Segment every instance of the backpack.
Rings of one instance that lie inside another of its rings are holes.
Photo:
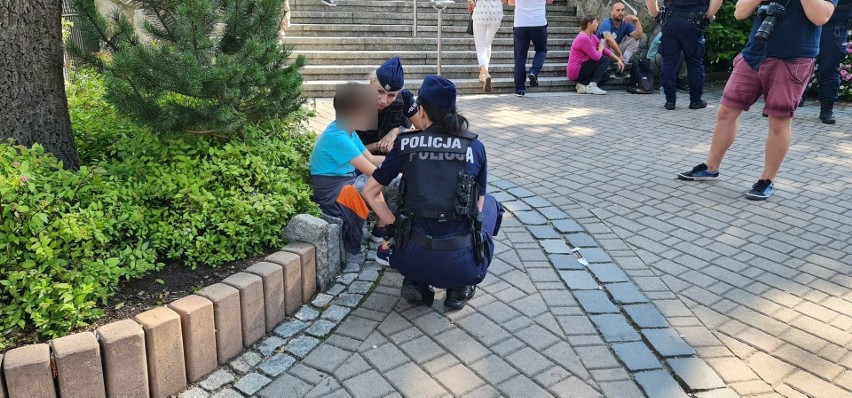
[[[652,94],[655,92],[654,87],[654,80],[649,61],[643,57],[634,60],[631,66],[630,75],[626,80],[627,90],[628,92],[636,94]]]

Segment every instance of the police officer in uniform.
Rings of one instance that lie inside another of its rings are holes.
[[[411,123],[409,118],[416,113],[416,105],[413,94],[408,89],[403,89],[404,81],[404,72],[399,57],[395,56],[382,64],[369,79],[370,84],[378,91],[378,119],[377,130],[363,131],[357,131],[361,141],[370,152],[376,154],[384,154],[390,150],[401,128],[411,128]]]
[[[705,75],[704,71],[705,39],[704,34],[708,26],[715,18],[715,14],[721,6],[723,0],[666,0],[662,9],[656,0],[646,0],[650,15],[658,20],[662,26],[662,37],[659,49],[662,61],[661,83],[664,89],[666,98],[665,109],[675,110],[677,87],[676,81],[679,57],[682,51],[686,63],[690,90],[690,109],[699,109],[706,108],[707,103],[702,99]]]
[[[381,220],[393,225],[393,245],[391,250],[384,242],[380,250],[390,250],[390,266],[398,270],[404,277],[401,294],[409,303],[431,305],[434,299],[434,287],[446,289],[445,307],[460,310],[474,294],[476,285],[484,279],[494,253],[493,237],[499,230],[503,212],[502,205],[486,193],[487,167],[485,148],[474,133],[468,131],[468,121],[456,111],[456,85],[442,77],[430,75],[425,78],[417,98],[418,112],[411,120],[418,130],[401,134],[380,168],[375,171],[363,191],[365,198]],[[389,183],[402,172],[401,199],[397,213],[393,215],[388,209],[381,194],[382,186]]]
[[[816,59],[818,71],[819,83],[818,94],[821,106],[819,118],[824,124],[834,124],[833,106],[838,97],[840,84],[839,66],[846,56],[847,48],[848,31],[852,26],[852,0],[839,0],[830,20],[822,28],[819,53]]]

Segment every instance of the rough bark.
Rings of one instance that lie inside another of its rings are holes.
[[[37,143],[61,160],[66,168],[79,169],[80,162],[71,127],[63,78],[63,55],[61,31],[62,0],[0,0],[0,141],[4,141],[10,137],[28,147]]]

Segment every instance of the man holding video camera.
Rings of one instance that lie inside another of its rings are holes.
[[[662,37],[659,49],[659,53],[662,57],[661,83],[666,97],[665,109],[673,111],[676,107],[677,86],[676,82],[678,59],[683,54],[687,69],[687,74],[690,90],[690,109],[702,109],[707,107],[707,103],[702,99],[705,76],[704,71],[705,39],[704,34],[721,6],[723,0],[665,0],[662,7],[658,4],[658,0],[646,0],[646,5],[651,16],[657,19],[662,26]]]
[[[726,152],[732,144],[736,136],[738,119],[742,112],[747,110],[762,96],[765,101],[763,112],[768,115],[768,134],[765,146],[764,168],[759,180],[746,194],[747,199],[765,200],[775,191],[773,182],[790,145],[792,118],[814,68],[814,60],[818,53],[821,30],[820,26],[826,23],[832,15],[837,0],[784,0],[769,2],[758,0],[738,0],[734,15],[739,21],[758,11],[746,48],[733,60],[734,68],[724,90],[709,153],[706,161],[689,171],[680,173],[677,177],[682,180],[714,180],[718,178],[720,165]]]

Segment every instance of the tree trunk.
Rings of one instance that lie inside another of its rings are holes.
[[[62,0],[0,0],[0,142],[12,137],[18,143],[29,147],[37,143],[61,160],[66,168],[76,170],[80,165],[69,116],[63,77],[63,53],[61,33]]]

